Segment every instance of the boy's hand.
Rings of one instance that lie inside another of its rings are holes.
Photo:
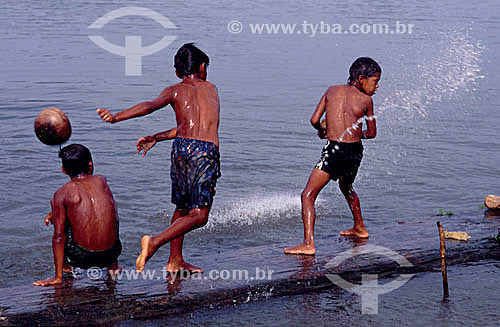
[[[62,283],[62,278],[54,277],[43,280],[40,280],[33,283],[34,286],[45,286],[54,285]]]
[[[319,138],[322,139],[326,139],[327,137],[327,132],[326,128],[322,127],[320,128],[322,129],[318,130],[318,134],[317,132]]]
[[[52,212],[49,212],[45,218],[44,221],[45,226],[47,226],[50,224],[48,223],[53,224],[53,221]]]
[[[136,143],[137,148],[137,152],[139,153],[142,151],[143,151],[142,156],[144,158],[146,154],[156,143],[156,139],[152,136],[144,136],[146,137],[141,137]]]
[[[113,114],[107,109],[102,109],[100,108],[96,110],[102,120],[109,123],[113,123],[115,122],[115,118]]]
[[[327,138],[326,120],[327,119],[324,119],[320,121],[320,129],[318,131],[318,136],[320,139],[324,139]]]

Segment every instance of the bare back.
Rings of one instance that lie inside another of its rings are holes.
[[[329,140],[346,142],[347,143],[360,142],[362,135],[362,122],[357,123],[362,117],[366,115],[370,107],[374,107],[371,97],[359,91],[356,87],[348,85],[338,85],[332,86],[325,92],[324,98],[326,109],[326,116],[327,134]],[[356,126],[358,128],[352,128]]]
[[[86,249],[94,251],[100,251],[110,248],[115,242],[118,236],[116,227],[118,218],[115,202],[113,196],[104,176],[96,175],[86,175],[82,177],[74,178],[62,187],[56,192],[55,199],[61,199],[66,212],[66,217],[71,225],[72,235],[75,242]]]
[[[219,146],[218,130],[220,106],[216,88],[212,83],[198,79],[192,79],[186,78],[180,83],[168,88],[172,98],[171,104],[175,111],[177,124],[177,136],[180,137],[212,142]]]

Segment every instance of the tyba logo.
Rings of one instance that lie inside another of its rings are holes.
[[[142,57],[159,52],[175,40],[178,36],[165,36],[157,42],[148,46],[142,47],[142,36],[133,36],[127,35],[125,38],[125,45],[124,47],[113,44],[108,41],[101,36],[89,36],[90,40],[103,49],[111,53],[125,57],[125,76],[142,76]],[[94,29],[100,29],[105,25],[115,19],[126,16],[140,16],[147,17],[154,20],[160,24],[165,28],[170,29],[178,28],[167,18],[157,12],[147,8],[141,7],[123,7],[110,12],[99,18],[87,28]]]
[[[413,274],[402,274],[394,280],[385,284],[378,284],[378,274],[362,274],[362,285],[354,284],[342,279],[338,274],[326,274],[326,277],[332,282],[342,288],[353,293],[361,295],[362,314],[378,314],[378,295],[390,292],[404,285],[407,281],[413,277]],[[326,264],[326,267],[334,268],[344,261],[355,256],[365,254],[372,254],[391,258],[395,261],[402,267],[413,267],[413,265],[404,257],[396,252],[384,247],[372,245],[366,245],[350,249],[341,253]]]

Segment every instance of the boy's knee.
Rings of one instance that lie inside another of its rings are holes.
[[[309,190],[304,190],[301,194],[301,199],[303,202],[306,201],[314,201],[317,195],[313,191]]]
[[[348,195],[350,190],[350,186],[349,185],[345,185],[341,183],[339,183],[339,188],[340,190],[344,195]]]
[[[349,179],[350,180],[346,179],[344,176],[339,178],[339,187],[342,193],[347,196],[348,195],[352,194],[354,191],[352,187],[352,183],[353,181]]]
[[[208,221],[208,211],[203,209],[197,208],[193,208],[195,209],[190,210],[189,214],[191,217],[191,218],[196,220],[196,224],[198,227],[202,227],[206,225]]]
[[[198,228],[200,228],[204,226],[208,223],[208,215],[201,214],[197,216],[197,222]]]
[[[352,184],[339,184],[339,187],[341,191],[345,197],[351,197],[355,195],[354,189],[352,188]]]

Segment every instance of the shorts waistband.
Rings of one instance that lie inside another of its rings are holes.
[[[195,139],[180,137],[176,137],[174,141],[182,142],[186,142],[198,144],[203,145],[213,145],[217,150],[218,148],[218,146],[214,143],[210,141],[206,141]]]
[[[353,146],[358,146],[362,145],[362,143],[361,141],[357,142],[341,142],[330,140],[329,141],[328,139],[327,144],[337,145],[346,147]]]

